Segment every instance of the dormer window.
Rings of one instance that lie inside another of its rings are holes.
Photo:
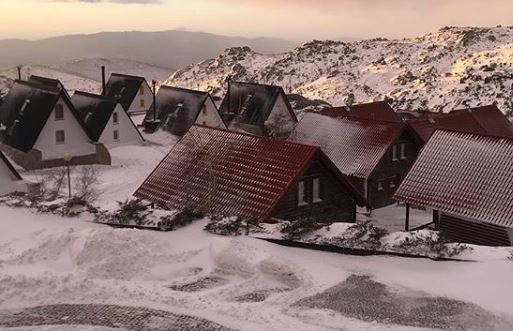
[[[59,103],[60,104],[56,104],[55,109],[55,120],[57,121],[64,120],[64,109],[63,105]]]

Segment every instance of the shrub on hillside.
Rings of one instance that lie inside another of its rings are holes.
[[[212,218],[210,222],[205,226],[204,230],[215,234],[227,236],[235,236],[248,235],[251,233],[257,233],[262,231],[262,230],[257,219],[249,219],[243,218],[236,216],[231,217],[219,218]]]
[[[308,218],[299,218],[291,222],[287,222],[281,230],[282,236],[283,234],[284,239],[293,240],[297,240],[301,239],[304,234],[310,233],[319,229],[327,225],[323,223],[317,223],[315,219],[306,217]]]

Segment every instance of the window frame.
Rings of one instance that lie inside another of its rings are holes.
[[[305,179],[298,181],[297,192],[297,206],[300,207],[308,205],[306,186],[306,181]]]
[[[143,108],[144,106],[145,108],[145,100],[144,99],[140,99],[139,102],[139,107]]]
[[[406,150],[406,143],[400,143],[400,158],[401,160],[405,160],[407,159]]]
[[[398,155],[398,151],[397,144],[393,144],[392,149],[392,160],[393,162],[398,161],[399,161]]]
[[[141,85],[139,89],[139,95],[145,95],[145,92],[144,85]]]
[[[118,140],[119,142],[120,138],[119,130],[115,129],[114,131],[113,129],[113,140],[117,142]]]
[[[66,143],[65,130],[56,130],[55,133],[55,143],[58,145],[64,145]],[[60,138],[60,133],[62,133],[62,140],[58,139]]]
[[[57,103],[54,110],[54,117],[55,121],[63,121],[64,119],[64,105],[59,103]],[[62,116],[58,117],[59,112]]]
[[[378,180],[377,183],[377,191],[384,191],[384,185],[383,180]]]
[[[321,178],[319,177],[315,177],[313,178],[312,179],[312,202],[315,203],[319,203],[323,201],[321,191],[322,193],[321,186]]]
[[[119,116],[117,112],[115,112],[117,111],[113,112],[113,124],[119,124]]]

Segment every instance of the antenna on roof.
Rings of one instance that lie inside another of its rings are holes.
[[[229,75],[226,77],[226,81],[228,85],[227,90],[227,113],[230,114],[231,114],[231,92],[230,94],[231,86],[231,75]]]
[[[152,106],[153,114],[153,121],[156,121],[156,80],[152,80],[152,86],[153,104],[153,108]]]
[[[102,83],[102,96],[105,96],[106,94],[106,83],[105,70],[105,66],[101,66]]]

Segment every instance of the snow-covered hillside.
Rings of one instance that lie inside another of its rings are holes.
[[[71,94],[76,90],[94,93],[101,93],[101,65],[105,66],[106,70],[107,80],[111,72],[116,72],[146,77],[149,82],[154,79],[158,81],[166,79],[169,75],[170,69],[130,60],[109,58],[97,58],[93,59],[84,59],[72,61],[53,66],[37,65],[26,65],[21,68],[22,79],[27,79],[32,75],[36,75],[60,80]],[[12,84],[13,80],[18,78],[16,66],[0,72],[0,96],[6,94]]]
[[[107,78],[110,76],[110,73],[115,72],[145,77],[149,81],[154,80],[161,81],[166,79],[172,70],[170,69],[148,64],[147,63],[124,59],[114,58],[98,58],[94,59],[81,59],[68,62],[55,66],[56,69],[94,80],[101,81],[101,66],[105,66]]]
[[[75,74],[67,73],[51,67],[39,65],[32,65],[30,66],[23,66],[21,71],[22,75],[22,79],[27,79],[31,75],[35,75],[60,80],[66,88],[71,94],[76,90],[79,90],[94,93],[99,93],[101,90],[101,82],[87,78],[79,76]],[[0,72],[0,90],[3,94],[7,92],[14,79],[18,79],[17,69],[14,67]]]
[[[275,55],[264,55],[256,53],[247,47],[228,49],[216,58],[178,70],[163,84],[209,90],[220,97],[224,92],[226,76],[231,75],[234,80],[251,81],[282,85],[288,93],[298,93],[310,99],[322,99],[334,105],[345,105],[349,98],[358,103],[377,99],[392,98],[397,109],[407,110],[418,109],[427,109],[435,111],[447,111],[468,105],[475,106],[496,102],[505,113],[512,110],[513,56],[513,27],[498,27],[494,28],[459,28],[447,27],[422,37],[399,40],[378,39],[353,42],[313,41],[286,53]]]

